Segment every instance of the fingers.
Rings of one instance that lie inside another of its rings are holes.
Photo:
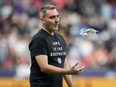
[[[86,66],[82,66],[81,69],[84,69],[85,67]]]
[[[86,66],[82,66],[79,70],[78,68],[78,74],[80,74],[83,70],[85,67]]]
[[[78,62],[73,66],[72,66],[71,70],[70,68],[71,74],[76,74],[74,75],[79,74],[83,71],[83,69],[86,67],[84,65],[82,66],[78,69],[76,69],[76,67],[79,63]]]
[[[77,70],[81,71],[86,67],[84,66],[83,66],[79,69]]]
[[[78,61],[73,67],[72,65],[72,69],[73,69],[78,65]]]

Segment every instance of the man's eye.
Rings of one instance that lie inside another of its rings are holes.
[[[49,18],[52,19],[56,17],[52,16]]]
[[[59,18],[59,15],[57,15],[57,18]]]
[[[51,16],[50,19],[59,18],[59,15],[55,16]]]

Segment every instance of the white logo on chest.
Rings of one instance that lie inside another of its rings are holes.
[[[63,63],[62,62],[61,58],[57,58],[59,64]]]

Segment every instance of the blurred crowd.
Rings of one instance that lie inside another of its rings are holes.
[[[71,66],[75,64],[78,60],[80,65],[84,65],[88,68],[92,68],[97,69],[107,68],[115,73],[116,69],[116,1],[114,0],[0,0],[0,70],[15,70],[16,72],[16,77],[28,77],[29,73],[30,63],[30,54],[28,48],[29,43],[33,35],[40,30],[41,26],[41,24],[39,18],[39,14],[38,14],[41,7],[42,6],[46,4],[55,4],[58,9],[60,15],[59,32],[62,34],[66,41],[67,45],[67,60],[69,64],[69,66]],[[87,29],[89,28],[93,28],[100,32],[96,35],[94,35],[86,36],[80,35],[80,30],[83,29]]]

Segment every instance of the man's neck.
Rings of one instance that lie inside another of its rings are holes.
[[[54,35],[54,32],[51,32],[44,28],[41,29],[45,30],[48,34],[53,35]]]

